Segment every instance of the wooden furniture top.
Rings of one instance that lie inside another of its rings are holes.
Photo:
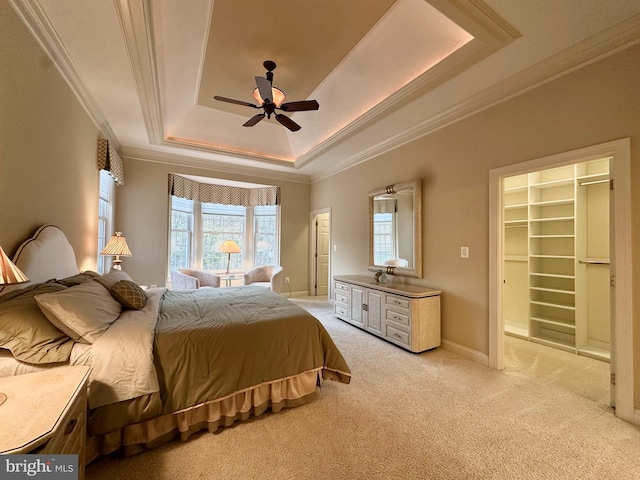
[[[0,391],[6,395],[7,399],[0,407],[0,423],[2,430],[0,437],[0,454],[12,453],[13,454],[26,453],[45,443],[57,429],[59,421],[65,416],[74,399],[85,386],[91,368],[83,366],[73,366],[8,377],[0,378]]]
[[[334,281],[341,281],[356,284],[361,286],[380,290],[411,298],[420,298],[440,295],[442,291],[429,287],[389,281],[386,283],[377,283],[374,278],[362,275],[340,275],[334,277]]]

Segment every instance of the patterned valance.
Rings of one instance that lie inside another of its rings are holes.
[[[249,188],[214,184],[200,182],[174,174],[169,174],[169,194],[179,197],[206,203],[230,205],[255,206],[276,205],[280,205],[280,188],[272,186]]]
[[[98,156],[97,154],[98,168],[101,170],[107,170],[114,179],[117,186],[121,186],[124,185],[124,168],[122,160],[107,139],[98,139]]]
[[[397,199],[374,199],[374,213],[397,213]]]

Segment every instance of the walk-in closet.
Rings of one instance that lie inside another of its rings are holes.
[[[610,359],[610,238],[609,233],[610,159],[605,159],[559,167],[505,178],[503,184],[504,281],[503,288],[503,313],[506,334],[605,361]]]

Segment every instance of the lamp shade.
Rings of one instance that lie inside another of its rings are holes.
[[[27,277],[7,256],[0,246],[0,286],[20,284],[30,281]]]
[[[132,256],[132,253],[127,245],[126,241],[126,237],[120,232],[115,232],[115,235],[113,235],[105,247],[100,253],[100,255],[107,256]]]
[[[273,104],[279,107],[284,103],[286,97],[283,91],[276,87],[271,86]],[[265,100],[261,97],[258,87],[253,90],[253,97],[258,101],[260,105],[264,104]]]
[[[241,250],[239,246],[235,241],[231,240],[227,240],[222,243],[218,249],[218,252],[225,253],[241,253]]]

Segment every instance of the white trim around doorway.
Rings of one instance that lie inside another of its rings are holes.
[[[633,368],[633,312],[631,254],[632,247],[631,236],[631,216],[630,139],[626,138],[606,143],[503,167],[491,170],[489,177],[489,215],[489,257],[490,263],[489,276],[489,367],[500,370],[504,368],[504,349],[503,342],[504,322],[502,311],[503,247],[501,218],[503,209],[502,188],[502,178],[545,169],[607,157],[612,157],[611,177],[614,182],[614,195],[615,209],[610,228],[615,229],[614,261],[615,267],[615,291],[613,300],[615,304],[614,327],[616,334],[612,341],[612,349],[616,354],[612,356],[613,370],[616,375],[615,395],[616,415],[621,418],[632,423],[640,422],[640,415],[634,413]]]
[[[315,296],[315,292],[314,283],[316,272],[314,253],[315,253],[314,244],[314,221],[317,216],[323,214],[328,214],[329,218],[329,226],[330,224],[329,236],[331,239],[332,235],[331,221],[332,223],[331,207],[328,207],[315,210],[310,212],[309,227],[310,228],[309,235],[309,271],[308,290],[310,296]],[[331,262],[332,252],[331,248],[329,248],[328,281],[328,299],[332,298],[332,276],[331,274],[332,266]]]

